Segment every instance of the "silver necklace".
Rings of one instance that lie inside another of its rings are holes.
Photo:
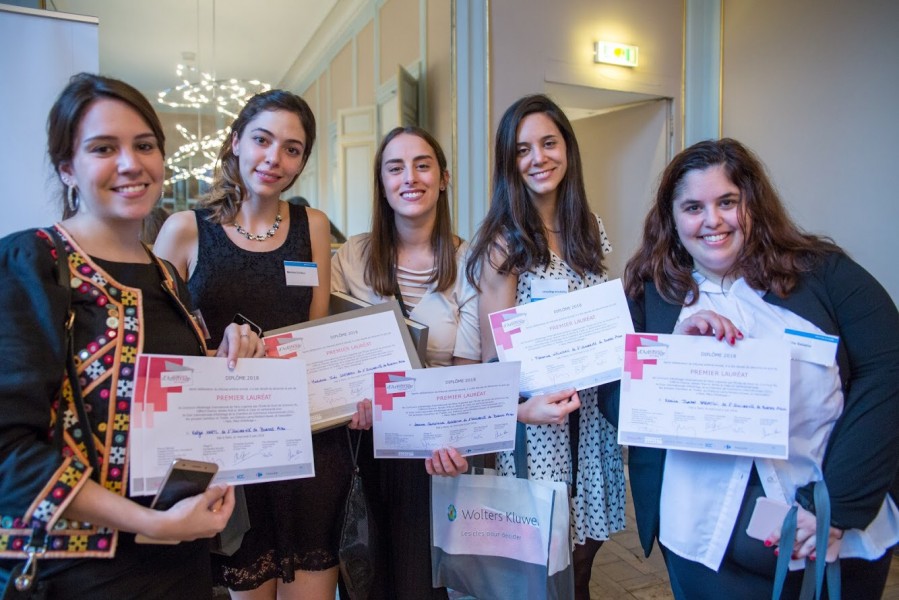
[[[274,236],[279,227],[282,220],[282,217],[279,212],[276,217],[275,221],[270,229],[263,234],[256,235],[249,232],[242,228],[240,224],[235,220],[233,223],[238,233],[251,241],[264,241]]]

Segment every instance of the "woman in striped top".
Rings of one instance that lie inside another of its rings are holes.
[[[399,127],[386,134],[374,160],[374,200],[372,232],[351,237],[332,259],[331,291],[341,291],[372,304],[396,297],[401,300],[411,318],[429,327],[426,367],[480,362],[477,294],[463,275],[467,245],[452,232],[447,189],[449,177],[445,155],[436,140],[428,133],[416,127]],[[453,476],[468,469],[467,461],[452,448],[439,450],[422,465],[420,460],[392,460],[361,466],[368,488],[375,493],[384,512],[380,523],[384,531],[390,532],[390,547],[384,548],[383,597],[401,599],[446,598],[446,590],[431,588],[429,474]],[[359,414],[370,414],[370,404]]]

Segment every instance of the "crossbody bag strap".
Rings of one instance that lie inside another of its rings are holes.
[[[527,448],[527,425],[519,420],[516,425],[515,447],[513,456],[516,472],[516,477],[524,479],[528,479]]]
[[[515,444],[513,452],[513,460],[515,468],[516,478],[528,479],[527,442],[527,425],[520,421],[516,421]],[[494,357],[486,362],[493,363],[499,362],[499,357]],[[527,400],[525,397],[519,397],[519,404]]]
[[[398,303],[400,307],[403,317],[408,319],[410,314],[405,303],[403,299],[402,293],[398,281],[395,284],[394,296]]]
[[[100,472],[98,456],[92,432],[90,428],[76,365],[74,361],[75,346],[74,337],[74,327],[75,313],[72,306],[72,295],[70,283],[70,275],[68,259],[68,253],[62,240],[54,228],[48,228],[44,231],[55,246],[57,257],[57,276],[58,284],[66,290],[67,305],[65,326],[66,332],[66,369],[72,392],[73,400],[79,420],[88,431],[82,440],[86,449],[89,463],[92,468],[91,477],[99,483]],[[57,411],[56,434],[56,442],[61,448],[63,444],[62,407]]]
[[[199,310],[191,311],[182,295],[184,282],[174,266],[170,262],[155,255],[147,245],[143,244],[144,249],[152,262],[156,267],[162,279],[161,288],[178,306],[198,341],[201,355],[207,355],[207,347],[206,340],[209,334],[199,314]],[[185,291],[186,295],[190,293]]]

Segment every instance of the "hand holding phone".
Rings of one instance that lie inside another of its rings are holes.
[[[208,462],[176,459],[172,464],[151,504],[151,508],[162,511],[168,510],[178,502],[184,499],[201,494],[206,490],[213,479],[218,469],[216,464]],[[159,544],[178,544],[178,540],[162,540],[151,538],[141,534],[137,534],[135,539],[136,543]]]
[[[780,531],[785,517],[790,508],[790,505],[763,496],[756,499],[756,505],[750,519],[746,532],[748,536],[758,540],[765,541],[773,531]]]
[[[240,325],[248,325],[252,331],[256,333],[258,337],[263,338],[263,332],[262,327],[257,324],[242,314],[237,312],[232,320],[233,323]]]

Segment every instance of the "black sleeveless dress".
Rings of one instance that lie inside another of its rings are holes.
[[[273,577],[293,582],[295,570],[324,570],[338,565],[337,551],[344,504],[348,492],[352,469],[346,434],[342,427],[315,434],[313,444],[316,477],[311,478],[244,486],[251,528],[247,533],[239,550],[231,557],[213,556],[213,575],[217,582],[237,591],[252,590]],[[285,285],[284,260],[312,262],[312,256],[308,217],[304,207],[289,205],[289,229],[286,242],[278,248],[267,252],[254,252],[241,249],[228,238],[222,226],[208,221],[209,210],[195,210],[198,229],[198,258],[196,268],[188,282],[195,306],[200,309],[211,336],[209,347],[214,349],[220,343],[224,330],[238,311],[259,325],[266,331],[308,321],[313,288]]]

